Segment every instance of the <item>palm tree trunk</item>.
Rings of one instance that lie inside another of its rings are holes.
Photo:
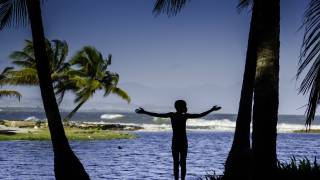
[[[276,129],[278,117],[279,89],[279,52],[280,44],[279,40],[280,34],[280,4],[279,0],[255,0],[254,3],[259,9],[258,16],[260,16],[258,27],[259,29],[257,45],[257,64],[254,95],[253,120],[252,147],[253,157],[254,179],[261,179],[261,176],[266,179],[274,179],[277,161],[276,150],[276,140],[277,134]]]
[[[37,70],[42,99],[43,99],[43,104],[48,122],[52,141],[54,156],[54,168],[56,179],[89,179],[89,177],[85,171],[81,163],[75,155],[71,149],[65,134],[54,92],[51,79],[48,58],[45,47],[45,40],[43,28],[40,4],[40,0],[27,0],[27,5],[29,18],[31,26],[33,40],[34,46],[34,52],[37,65]]]
[[[258,10],[254,4],[253,6],[248,43],[245,66],[241,94],[235,131],[233,143],[225,164],[225,175],[232,179],[236,177],[240,179],[250,179],[251,173],[251,161],[250,138],[250,128],[252,109],[252,102],[256,69],[257,48],[256,43],[257,35],[256,31],[257,27],[256,28],[258,18],[257,13]]]
[[[80,108],[87,100],[85,100],[81,101],[68,115],[64,118],[64,121],[66,121],[70,120],[73,116]]]

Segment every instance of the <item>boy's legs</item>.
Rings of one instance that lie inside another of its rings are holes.
[[[174,174],[175,180],[178,180],[179,178],[179,152],[178,148],[173,146],[172,149],[173,164]]]
[[[181,180],[185,180],[186,172],[186,160],[187,156],[188,146],[184,147],[180,152],[180,158],[181,174]]]

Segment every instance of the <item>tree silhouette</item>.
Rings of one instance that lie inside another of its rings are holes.
[[[72,150],[69,144],[65,134],[54,92],[50,71],[49,57],[46,51],[46,46],[43,26],[41,13],[40,0],[0,0],[0,29],[14,25],[28,25],[30,22],[34,47],[34,53],[36,62],[37,74],[39,79],[39,83],[43,104],[48,121],[49,129],[51,136],[54,155],[54,170],[56,179],[89,179],[89,177],[81,163]]]

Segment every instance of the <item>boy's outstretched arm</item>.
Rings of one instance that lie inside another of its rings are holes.
[[[188,114],[188,118],[200,118],[205,116],[214,111],[219,111],[217,110],[221,109],[221,107],[216,105],[214,106],[209,110],[204,112],[203,112],[199,114]]]
[[[144,109],[140,107],[141,108],[136,109],[135,112],[139,114],[145,114],[151,116],[163,118],[168,118],[170,117],[170,113],[157,113],[145,111]]]

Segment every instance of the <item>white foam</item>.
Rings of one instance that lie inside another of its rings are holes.
[[[187,128],[194,129],[214,130],[217,131],[233,131],[235,127],[236,123],[227,119],[218,120],[214,120],[196,119],[189,119],[187,122]]]
[[[219,120],[215,119],[214,120],[196,119],[188,119],[187,122],[187,130],[198,131],[204,131],[227,132],[234,132],[236,124],[236,122],[228,119],[223,119]],[[171,129],[170,119],[166,118],[153,118],[153,120],[149,123],[118,123],[124,125],[139,126],[143,128],[139,131],[171,131],[172,127]],[[277,131],[281,133],[288,133],[292,132],[296,130],[305,130],[305,125],[303,124],[278,123],[277,127]],[[102,124],[111,124],[113,123],[104,122],[100,121],[102,122],[91,122],[89,123]],[[312,125],[312,129],[320,129],[320,125]],[[111,116],[111,118],[115,118],[123,117],[122,115],[120,116]],[[110,118],[110,115],[106,117]]]
[[[277,131],[280,132],[292,132],[298,130],[305,130],[306,128],[306,126],[301,124],[294,124],[282,123],[278,123],[277,127]],[[320,125],[312,125],[311,128],[314,129],[320,129]]]
[[[121,114],[102,114],[100,117],[100,119],[110,119],[108,120],[112,119],[115,119],[120,118],[125,116]]]
[[[40,120],[40,119],[34,116],[29,116],[31,117],[27,117],[27,118],[23,120],[28,121],[36,120],[36,121]]]
[[[188,119],[187,122],[187,130],[199,130],[204,131],[202,130],[209,131],[234,131],[235,126],[235,122],[231,121],[227,119],[219,120],[215,120],[195,119]],[[134,125],[143,127],[144,128],[140,131],[170,131],[171,129],[171,125],[169,119],[165,118],[153,118],[153,122],[160,123],[161,121],[161,124],[131,124],[129,125]]]

